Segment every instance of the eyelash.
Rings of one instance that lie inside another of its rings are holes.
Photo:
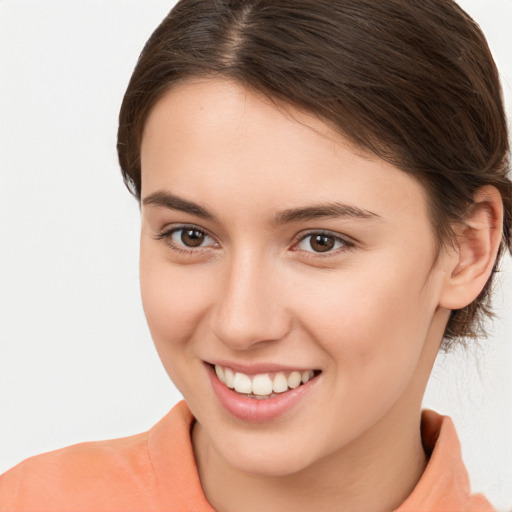
[[[192,256],[195,253],[197,253],[203,249],[206,247],[189,248],[188,247],[175,244],[172,240],[172,236],[176,233],[183,231],[196,231],[203,234],[207,237],[213,240],[213,238],[203,229],[199,227],[194,225],[187,224],[183,225],[174,226],[161,232],[155,237],[157,240],[161,240],[165,242],[167,246],[179,253]]]
[[[290,250],[295,251],[300,251],[295,247],[302,242],[308,239],[308,237],[323,235],[334,239],[334,244],[342,244],[337,249],[325,251],[325,253],[312,251],[303,250],[307,257],[324,258],[346,252],[354,248],[355,242],[330,231],[320,230],[312,230],[305,233],[301,233],[295,237]],[[171,249],[183,254],[191,256],[206,248],[203,245],[196,248],[186,248],[186,246],[178,245],[172,241],[173,235],[186,230],[198,232],[214,241],[213,237],[208,234],[204,229],[195,225],[188,224],[182,225],[174,226],[159,233],[155,238],[164,241]]]
[[[324,230],[312,230],[307,232],[299,234],[294,240],[291,250],[294,251],[301,251],[297,247],[301,242],[305,241],[309,238],[315,236],[325,236],[333,239],[335,245],[341,245],[340,247],[323,252],[325,253],[305,250],[302,251],[310,257],[319,258],[327,258],[347,252],[354,248],[355,242],[349,239],[333,232]],[[311,247],[311,240],[308,245]]]

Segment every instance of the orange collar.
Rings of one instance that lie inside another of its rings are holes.
[[[452,420],[446,416],[442,416],[431,410],[425,410],[422,414],[421,431],[424,448],[430,458],[425,471],[412,493],[395,512],[493,512],[492,505],[481,495],[471,495],[469,479],[462,457],[460,444]],[[190,429],[194,419],[185,402],[180,402],[171,413],[152,429],[148,445],[149,454],[160,482],[165,501],[180,506],[184,510],[188,507],[198,512],[214,512],[203,494],[196,466],[190,436]],[[176,489],[181,489],[180,502],[176,503]],[[172,486],[166,491],[164,482],[172,482]],[[177,452],[180,456],[180,465],[175,463]]]

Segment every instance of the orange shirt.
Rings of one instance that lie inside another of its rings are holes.
[[[167,512],[215,512],[204,496],[196,468],[190,436],[193,417],[185,403],[180,401],[162,420],[146,433],[114,440],[80,444],[27,459],[0,477],[0,512],[120,512],[124,511]],[[431,456],[425,472],[411,495],[395,512],[492,512],[492,507],[482,495],[470,495],[468,475],[462,461],[459,442],[452,421],[431,411],[423,411],[422,430],[424,446]]]

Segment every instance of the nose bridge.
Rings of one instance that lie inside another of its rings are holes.
[[[290,329],[290,319],[285,306],[284,300],[285,296],[277,274],[277,270],[271,259],[246,247],[233,253],[226,262],[219,283],[218,298],[214,321],[214,332],[225,344],[236,350],[246,350],[265,342],[276,341],[286,336]]]

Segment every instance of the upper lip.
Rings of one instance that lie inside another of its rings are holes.
[[[217,365],[223,367],[227,367],[237,372],[243,373],[248,375],[252,375],[268,373],[300,371],[314,370],[318,369],[312,366],[281,364],[280,363],[264,362],[250,364],[223,360],[205,361],[205,362],[213,366]]]

